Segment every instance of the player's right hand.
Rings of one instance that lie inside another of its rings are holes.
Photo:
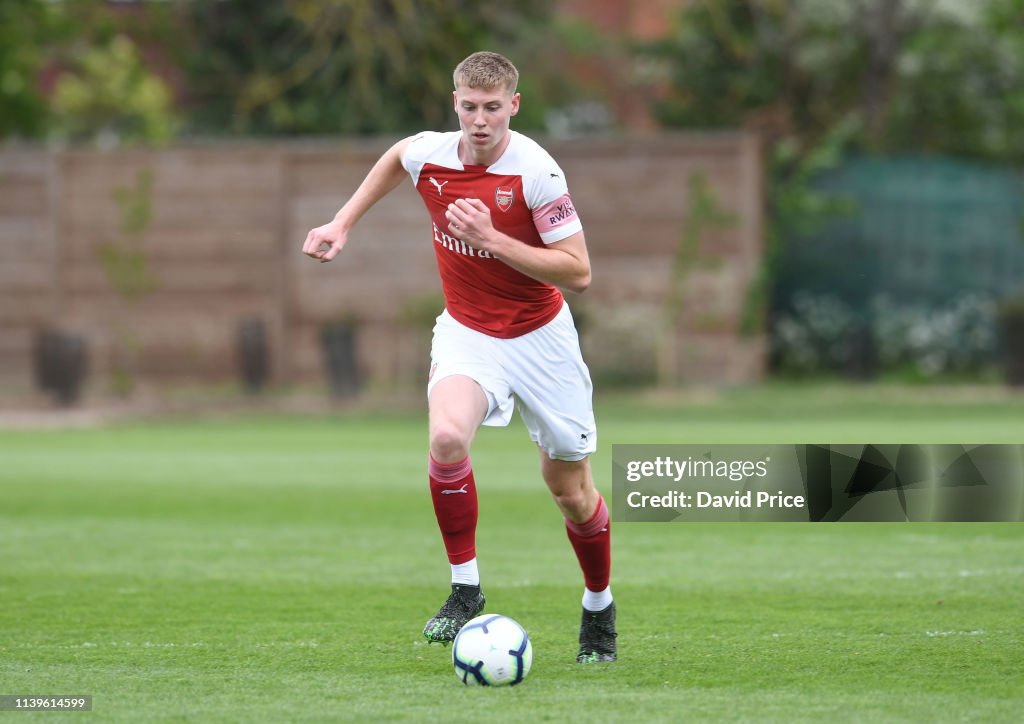
[[[332,261],[342,249],[347,241],[347,231],[335,221],[329,223],[313,229],[309,232],[303,245],[303,253],[312,258],[318,260],[322,263]]]

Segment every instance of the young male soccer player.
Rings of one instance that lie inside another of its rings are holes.
[[[427,132],[402,140],[386,151],[332,222],[309,231],[302,251],[322,263],[334,259],[346,244],[351,226],[409,173],[431,216],[433,243],[447,306],[434,326],[428,387],[429,429],[428,473],[434,509],[452,571],[452,594],[423,629],[428,641],[449,642],[469,619],[481,613],[484,607],[475,549],[478,503],[469,449],[479,425],[508,425],[515,404],[540,452],[541,473],[561,513],[585,580],[577,660],[582,663],[616,660],[615,606],[610,589],[610,530],[608,508],[593,484],[588,457],[596,448],[596,430],[591,400],[591,383],[571,317],[560,288],[582,293],[590,283],[591,272],[582,226],[571,201],[562,170],[537,143],[509,129],[510,119],[519,111],[518,71],[505,57],[483,51],[467,57],[454,71],[454,105],[462,131],[446,133]]]

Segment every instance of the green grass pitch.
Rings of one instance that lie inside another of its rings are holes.
[[[450,649],[425,644],[420,629],[447,593],[448,570],[425,486],[425,416],[341,414],[329,417],[280,417],[158,422],[67,431],[0,431],[0,694],[92,694],[94,714],[4,715],[73,722],[92,715],[103,721],[449,721],[453,720],[628,721],[734,720],[817,721],[1012,721],[1024,710],[1024,526],[1017,524],[620,524],[613,527],[613,588],[619,605],[620,661],[582,668],[574,660],[582,581],[558,514],[537,474],[537,460],[519,420],[506,430],[483,429],[473,452],[482,508],[478,550],[489,611],[513,616],[531,633],[535,656],[532,673],[520,687],[490,690],[462,687],[451,668]],[[867,388],[776,387],[681,405],[663,400],[603,399],[598,406],[601,450],[593,459],[599,486],[610,492],[611,443],[1024,442],[1024,401],[995,394]]]

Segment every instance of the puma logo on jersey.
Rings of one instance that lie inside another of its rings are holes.
[[[463,484],[461,488],[457,489],[451,489],[441,490],[441,494],[445,495],[454,494],[468,494],[466,487],[468,486],[468,482]]]
[[[444,181],[443,183],[439,183],[434,177],[429,177],[429,182],[434,185],[437,189],[439,196],[442,195],[442,190],[443,186],[447,184],[449,181]]]

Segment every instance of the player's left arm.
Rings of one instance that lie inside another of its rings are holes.
[[[459,199],[448,207],[446,215],[452,235],[479,250],[488,252],[493,256],[530,277],[549,284],[578,293],[585,291],[591,282],[591,268],[583,230],[577,231],[564,239],[538,247],[531,246],[498,231],[492,225],[489,208],[479,199]]]

